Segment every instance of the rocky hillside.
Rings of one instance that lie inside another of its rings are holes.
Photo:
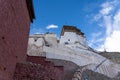
[[[103,52],[99,53],[99,54],[113,61],[114,62],[118,63],[119,65],[120,63],[120,53],[118,52]]]
[[[103,75],[96,72],[94,72],[90,70],[87,70],[83,72],[82,76],[82,80],[116,80],[120,80],[120,74],[114,78],[112,79],[108,78],[108,77]],[[87,78],[88,79],[86,79],[86,78]]]

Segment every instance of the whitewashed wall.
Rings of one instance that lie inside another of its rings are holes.
[[[44,38],[45,36],[45,39],[50,46],[55,47],[57,46],[57,35],[55,34],[45,34]]]
[[[43,48],[46,53],[46,57],[49,58],[56,59],[60,59],[70,61],[74,63],[75,63],[80,66],[84,66],[87,65],[87,69],[89,69],[96,72],[100,73],[112,78],[118,75],[118,72],[120,72],[120,65],[115,63],[114,63],[108,59],[107,59],[104,57],[91,51],[85,50],[78,50],[74,49],[73,51],[72,49],[65,47],[63,47],[59,48],[61,47],[55,48],[47,47],[43,46],[45,47]],[[98,66],[102,61],[106,60],[104,63],[95,70],[96,66]]]
[[[28,44],[35,44],[37,46],[41,46],[45,44],[43,38],[33,38],[29,38]],[[36,39],[36,41],[34,40]]]
[[[63,36],[61,36],[60,40],[60,44],[65,44],[65,42],[72,43],[78,42],[82,44],[82,45],[86,45],[86,43],[85,38],[81,35],[79,35],[74,32],[65,32]],[[69,42],[69,40],[70,40],[70,41]]]
[[[100,64],[100,63],[106,59],[106,58],[94,52],[89,50],[88,47],[86,47],[78,43],[74,44],[77,41],[84,44],[85,46],[85,38],[77,35],[76,33],[72,32],[66,32],[65,31],[64,36],[61,36],[60,43],[61,44],[57,44],[57,38],[56,34],[46,34],[41,36],[41,38],[38,34],[37,36],[35,35],[30,37],[29,40],[28,45],[29,43],[28,48],[28,55],[39,56],[46,56],[48,58],[56,59],[60,59],[70,61],[75,63],[80,66],[83,66],[88,65],[88,69],[90,69],[94,71],[95,67]],[[106,75],[109,77],[115,77],[118,73],[119,71],[120,73],[120,65],[112,62],[108,59],[95,71],[100,73]],[[61,45],[64,44],[66,41],[68,41],[68,43],[71,43],[67,45]],[[45,46],[46,42],[51,45],[53,46]],[[37,38],[37,40],[36,41],[33,39]],[[68,40],[69,38],[70,40],[69,42]],[[110,72],[115,72],[113,73]]]

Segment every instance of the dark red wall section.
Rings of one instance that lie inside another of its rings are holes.
[[[55,66],[53,65],[55,64],[50,61],[46,61],[46,58],[44,57],[32,56],[28,56],[27,58],[27,62],[23,63],[18,63],[16,67],[14,78],[14,80],[64,80],[64,71],[63,66]]]
[[[27,45],[29,34],[30,20],[27,7],[26,4],[26,0],[0,0],[0,80],[12,80],[13,75],[16,64],[16,63],[25,61],[26,55]]]

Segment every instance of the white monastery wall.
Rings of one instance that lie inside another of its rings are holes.
[[[28,44],[35,44],[37,46],[43,46],[41,45],[45,44],[43,38],[29,38]]]
[[[81,35],[77,35],[77,36],[79,43],[86,46],[86,38],[85,37]]]
[[[50,46],[55,47],[57,46],[57,35],[55,34],[45,34],[45,36],[44,37],[47,42]]]
[[[93,52],[87,51],[87,50],[79,52],[75,50],[72,50],[72,52],[69,48],[65,48],[65,46],[63,50],[63,48],[55,48],[47,47],[43,46],[45,47],[43,48],[46,53],[46,57],[48,58],[55,59],[60,59],[70,61],[80,66],[87,66],[87,69],[89,69],[96,72],[100,73],[112,78],[116,76],[117,76],[118,72],[120,72],[120,67],[119,69],[120,65],[115,63],[114,63],[108,59],[106,59],[106,58],[99,55]],[[97,66],[103,61],[106,60],[105,62],[96,69]]]
[[[83,45],[86,45],[86,42],[84,37],[75,33],[76,32],[64,32],[64,34],[65,35],[61,36],[60,40],[60,44],[65,44],[66,42],[70,44],[73,43],[79,43]]]
[[[87,68],[94,71],[105,75],[109,77],[115,77],[118,73],[119,71],[120,73],[120,65],[115,63],[114,63],[108,59],[96,53],[91,50],[89,50],[89,48],[86,44],[85,38],[81,35],[81,36],[76,34],[75,32],[64,32],[64,36],[61,36],[60,43],[59,45],[57,42],[57,38],[56,34],[52,34],[36,35],[30,36],[28,44],[28,50],[27,54],[29,55],[36,56],[46,56],[47,58],[58,59],[70,61],[75,63],[80,66],[87,66]],[[98,67],[99,68],[95,70],[96,67],[100,64],[101,64],[102,60],[103,61],[105,60],[102,65]],[[68,44],[65,44],[65,42],[68,42]],[[47,46],[48,45],[50,46]]]
[[[65,32],[63,36],[61,36],[60,40],[60,44],[65,44],[65,42],[71,43],[75,43],[73,42],[78,41],[76,33],[72,32]]]

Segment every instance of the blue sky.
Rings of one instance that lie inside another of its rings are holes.
[[[120,51],[118,44],[120,44],[120,38],[116,37],[116,35],[120,37],[120,9],[119,4],[120,6],[120,1],[118,0],[33,0],[35,13],[36,18],[32,24],[31,25],[30,34],[40,33],[44,33],[48,31],[51,32],[56,33],[58,36],[59,38],[63,25],[70,25],[77,26],[81,31],[85,33],[88,45],[98,50],[102,50],[106,49],[108,51]],[[114,47],[111,47],[112,46]]]

